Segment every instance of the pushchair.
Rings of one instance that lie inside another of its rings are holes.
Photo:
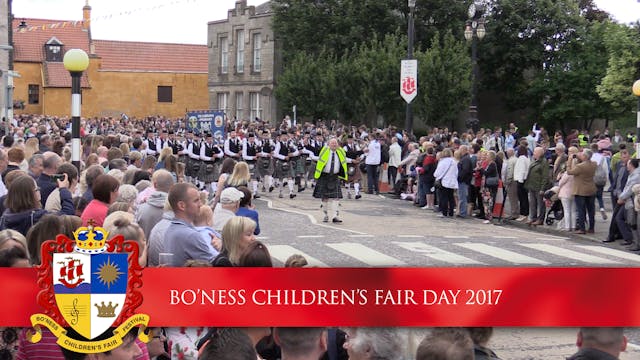
[[[564,215],[561,201],[558,197],[559,187],[555,186],[545,192],[543,197],[545,202],[546,210],[545,225],[552,225],[557,219],[558,221],[562,220]]]

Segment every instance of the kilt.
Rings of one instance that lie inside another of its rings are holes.
[[[317,180],[315,188],[314,187],[313,197],[322,199],[327,198],[335,198],[339,199],[343,198],[340,181],[338,174],[333,174],[321,173],[320,177]]]
[[[347,182],[350,183],[356,183],[360,181],[362,177],[362,174],[360,170],[359,164],[351,163],[349,163],[347,168],[348,170],[348,175]]]
[[[201,161],[197,159],[187,158],[186,166],[185,171],[185,175],[194,178],[198,177],[201,166]]]
[[[305,158],[300,156],[301,157],[297,157],[290,159],[290,163],[292,168],[292,175],[296,176],[304,174],[305,172],[306,159]]]
[[[245,162],[247,163],[249,170],[250,176],[252,179],[256,179],[256,176],[257,164],[256,160],[249,160]]]
[[[218,181],[220,170],[220,164],[216,162],[206,162],[202,161],[201,164],[200,171],[198,177],[199,180],[205,183],[210,183]]]
[[[274,177],[278,179],[291,178],[293,173],[293,168],[292,163],[293,162],[289,161],[278,160],[280,159],[276,160]]]
[[[272,159],[270,158],[264,157],[260,157],[256,162],[256,173],[260,178],[264,178],[266,176],[270,176],[274,174],[274,163]]]
[[[308,175],[309,179],[312,179],[314,174],[317,163],[316,161],[311,160],[308,158],[305,165],[305,171]]]

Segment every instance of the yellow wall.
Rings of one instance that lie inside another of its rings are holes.
[[[120,72],[99,70],[100,59],[92,58],[90,62],[88,73],[91,88],[82,88],[82,106],[81,113],[83,117],[119,116],[122,112],[130,116],[142,117],[150,115],[161,115],[169,117],[181,117],[185,115],[186,110],[208,109],[208,75],[204,73],[197,74],[145,72]],[[24,110],[16,113],[31,113],[64,116],[70,116],[70,88],[42,88],[40,97],[43,107],[29,106]],[[24,99],[26,104],[28,99],[27,92],[28,84],[38,83],[42,85],[41,76],[38,74],[38,82],[34,82],[37,74],[41,73],[41,64],[35,64],[15,63],[15,67],[22,77],[15,79],[15,99]],[[173,98],[171,103],[157,103],[157,86],[173,86]]]
[[[40,114],[44,111],[42,110],[43,98],[43,92],[42,83],[43,83],[41,67],[43,66],[39,63],[16,63],[14,65],[14,70],[20,74],[20,78],[14,78],[14,89],[13,100],[23,100],[26,108],[22,110],[15,109],[14,114],[28,113],[29,114]],[[39,104],[28,104],[28,84],[38,84],[40,87],[40,99]]]

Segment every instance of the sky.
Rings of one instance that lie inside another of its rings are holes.
[[[89,4],[92,8],[92,18],[91,29],[93,39],[199,44],[207,44],[207,22],[227,18],[227,11],[234,7],[235,0],[89,0]],[[33,18],[59,20],[82,20],[82,8],[86,0],[13,0],[13,12],[16,19],[25,18]],[[640,2],[636,0],[594,0],[598,7],[611,13],[618,22],[627,23],[640,19]],[[267,0],[248,0],[248,5],[259,5]]]

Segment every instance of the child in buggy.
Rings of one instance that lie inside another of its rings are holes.
[[[563,209],[561,201],[558,197],[559,186],[555,186],[548,190],[544,193],[545,205],[547,210],[546,214],[545,223],[547,225],[552,225],[555,220],[561,221],[564,216]]]

